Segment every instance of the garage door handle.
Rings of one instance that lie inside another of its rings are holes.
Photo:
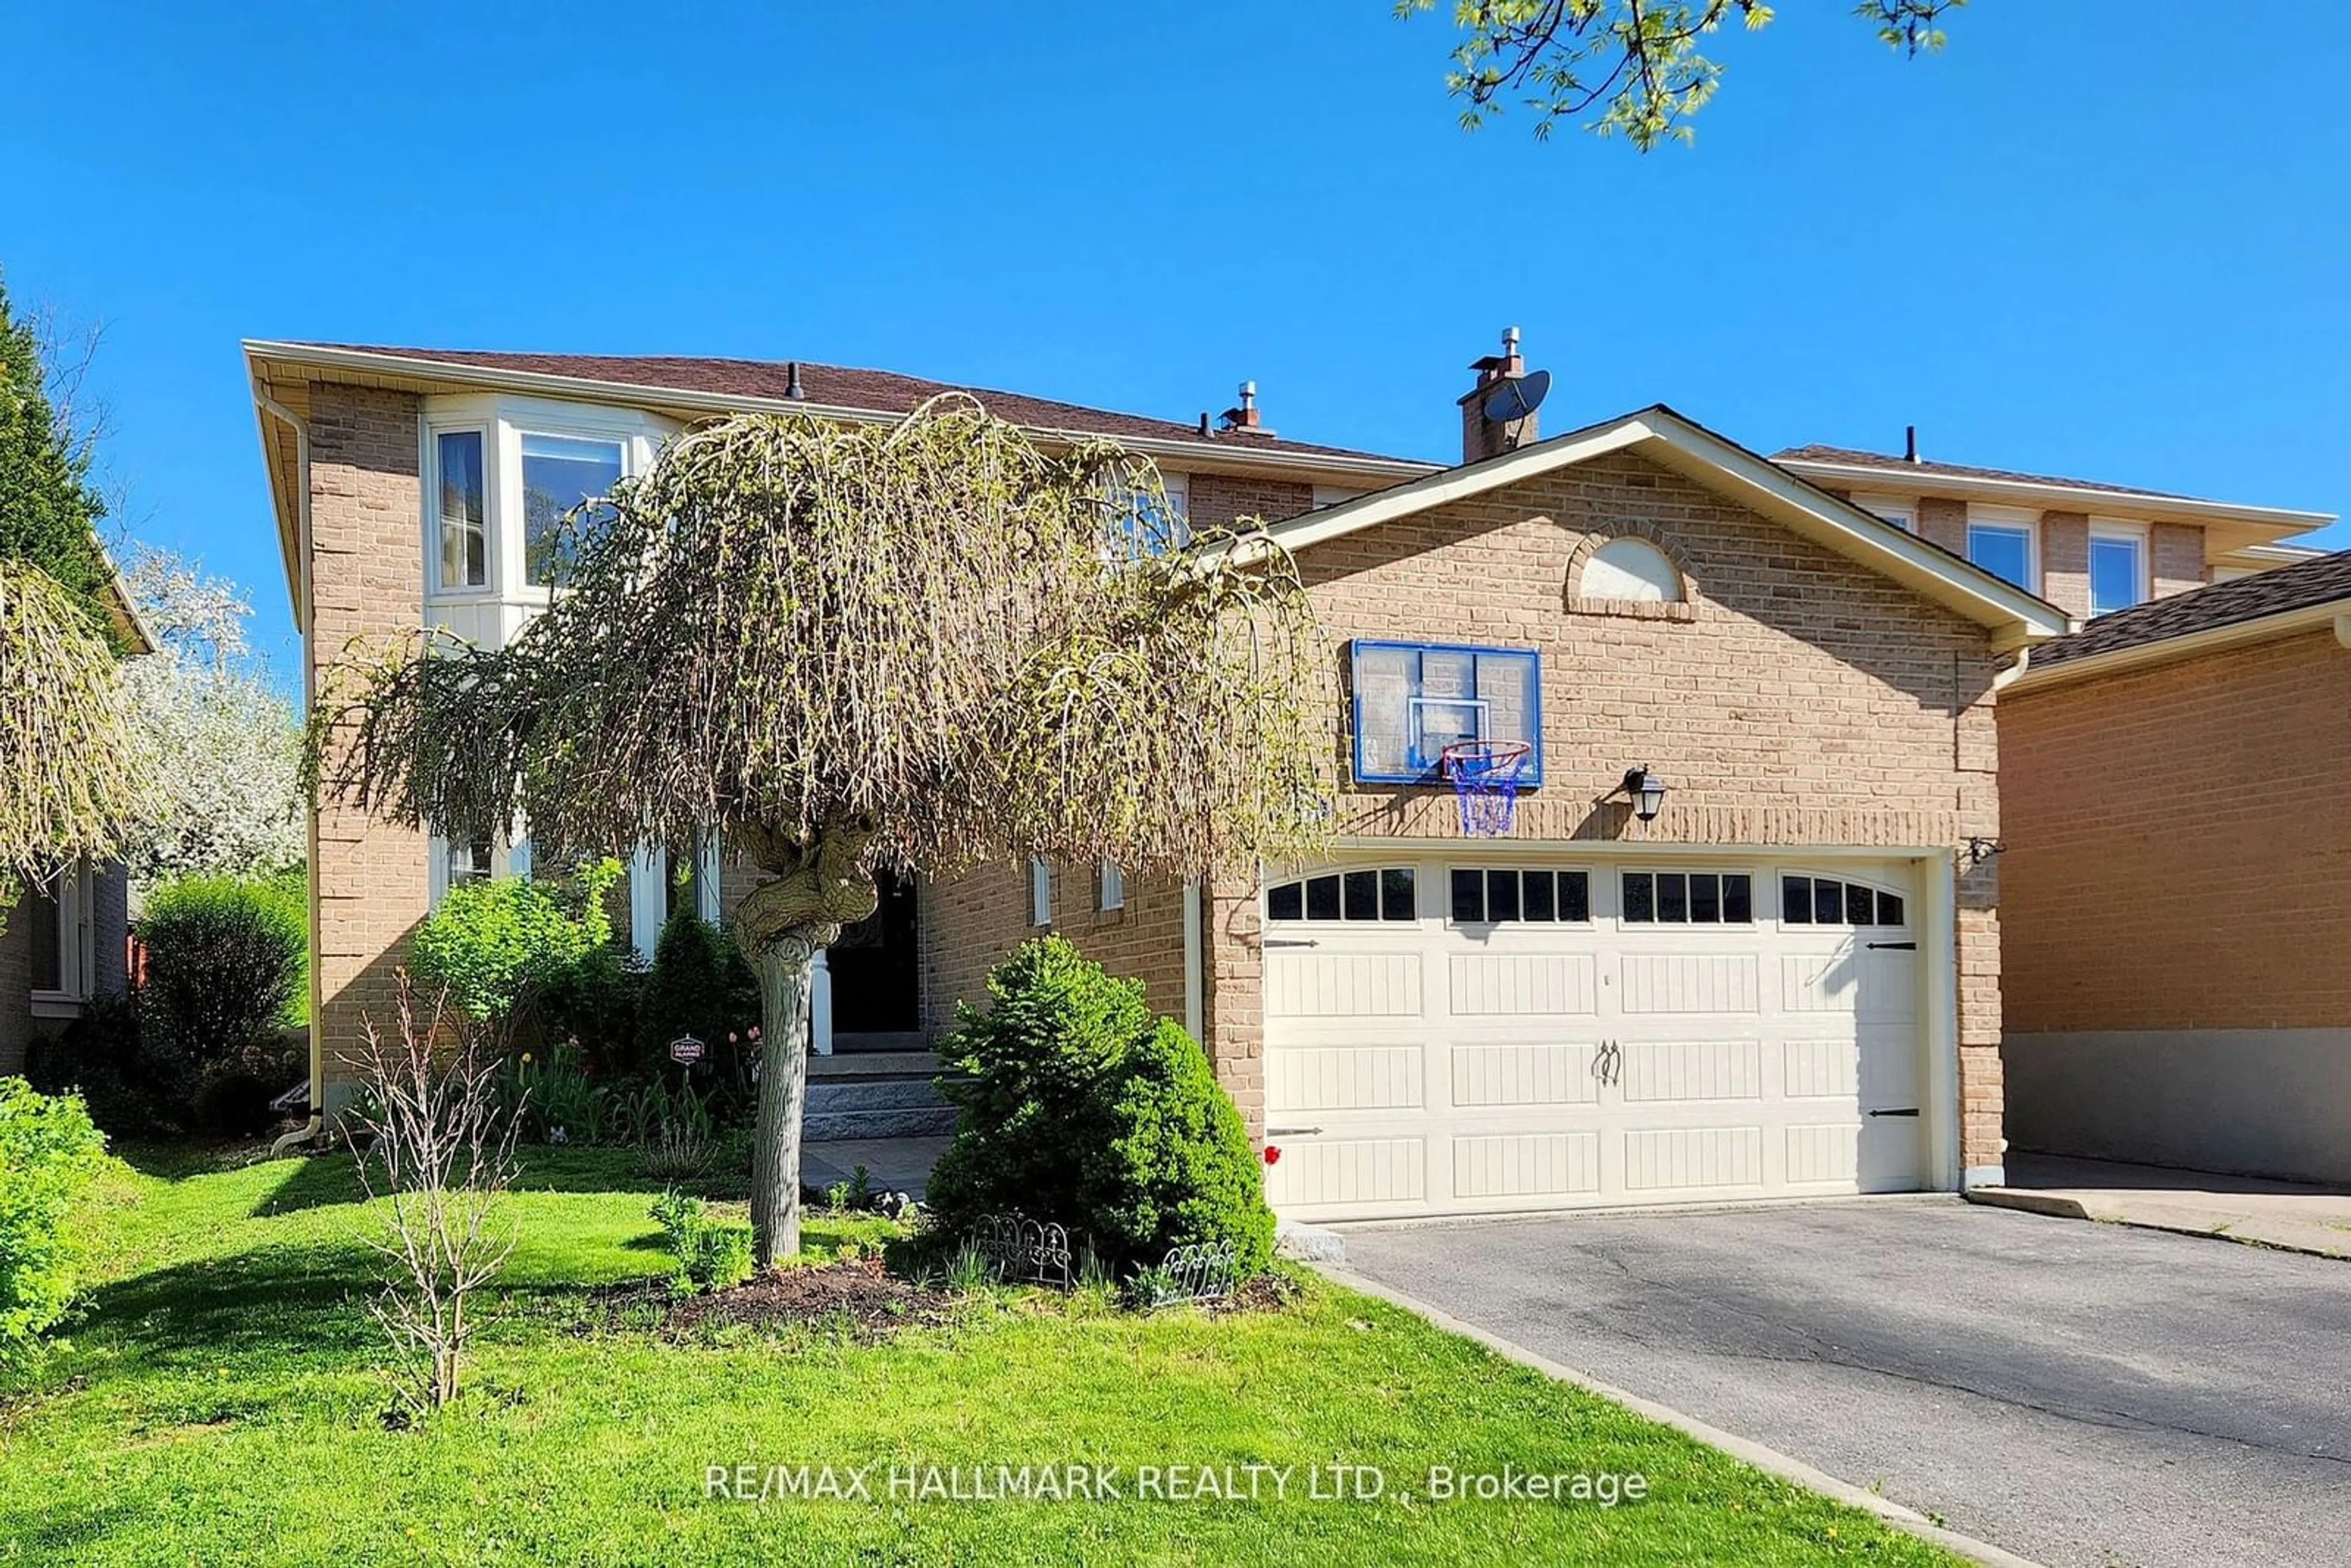
[[[1311,948],[1320,946],[1317,941],[1311,939],[1263,939],[1260,946],[1266,948]]]
[[[1269,1127],[1266,1134],[1268,1137],[1283,1136],[1320,1135],[1324,1130],[1319,1126],[1310,1127]]]
[[[1921,1114],[1917,1107],[1896,1109],[1872,1110],[1866,1113],[1871,1117],[1908,1117],[1915,1118]]]
[[[1915,941],[1902,941],[1898,942],[1871,942],[1866,944],[1867,950],[1898,950],[1916,951],[1917,945]]]

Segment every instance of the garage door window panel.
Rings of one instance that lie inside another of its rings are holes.
[[[1491,868],[1458,867],[1450,870],[1448,881],[1450,920],[1456,926],[1483,926],[1509,924],[1552,925],[1586,923],[1590,918],[1589,873],[1583,871],[1556,871],[1547,868]]]
[[[1785,925],[1865,927],[1898,927],[1907,924],[1907,906],[1903,895],[1872,885],[1818,875],[1788,873],[1782,876],[1782,921]]]
[[[1622,921],[1628,925],[1744,925],[1752,924],[1750,876],[1744,873],[1625,872],[1622,878]]]
[[[1417,917],[1414,871],[1407,866],[1332,873],[1273,885],[1266,893],[1266,919],[1274,923],[1369,924],[1386,921],[1409,922]]]

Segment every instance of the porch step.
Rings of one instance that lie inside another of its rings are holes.
[[[834,1054],[868,1055],[876,1053],[922,1051],[927,1044],[927,1037],[921,1030],[849,1032],[836,1031],[833,1038]]]
[[[937,1106],[946,1103],[935,1087],[930,1075],[868,1076],[812,1080],[807,1089],[806,1110],[810,1114],[841,1112],[872,1111]]]
[[[926,1050],[858,1052],[852,1054],[810,1055],[807,1061],[810,1080],[903,1076],[935,1077],[942,1070],[936,1055]]]
[[[956,1123],[956,1107],[942,1102],[928,1105],[838,1111],[818,1111],[812,1103],[803,1120],[803,1137],[810,1142],[840,1140],[938,1136],[953,1134]]]

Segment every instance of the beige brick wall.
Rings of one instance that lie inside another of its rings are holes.
[[[1144,981],[1147,1004],[1155,1011],[1181,1021],[1185,1017],[1183,895],[1180,883],[1127,880],[1123,909],[1100,911],[1094,868],[1052,868],[1050,928],[1031,925],[1029,865],[1019,862],[981,867],[956,878],[924,881],[917,894],[925,1029],[934,1032],[954,1027],[956,1002],[982,1000],[987,972],[1023,940],[1050,932],[1061,935],[1112,973]]]
[[[2203,585],[2210,576],[2205,559],[2204,529],[2189,525],[2158,523],[2151,527],[2150,558],[2153,596],[2160,599]]]
[[[1301,559],[1318,611],[1335,645],[1357,636],[1535,646],[1543,653],[1546,786],[1520,801],[1514,837],[1774,846],[1830,845],[1944,846],[1998,833],[1997,736],[1989,685],[1997,661],[1980,628],[1918,598],[1883,576],[1720,499],[1685,478],[1625,454],[1316,546]],[[1963,1164],[1999,1163],[1999,925],[1989,870],[1968,880],[1959,918]],[[1256,1132],[1263,1124],[1256,890],[1219,885],[1208,913],[1209,1033],[1219,1071]],[[1687,619],[1569,611],[1570,562],[1588,537],[1636,531],[1664,543],[1689,572],[1694,604]],[[1382,789],[1343,795],[1339,829],[1351,835],[1455,836],[1454,804],[1446,790]],[[1640,825],[1614,792],[1626,766],[1653,767],[1671,789],[1660,818]]]
[[[387,633],[421,623],[423,612],[418,399],[409,394],[323,383],[311,388],[312,630],[308,643],[314,680],[324,674],[353,635]],[[365,1019],[389,1029],[394,1017],[393,969],[403,960],[407,938],[428,907],[427,844],[422,833],[373,821],[354,809],[328,800],[313,813],[315,1018],[330,1082],[350,1078],[341,1055],[360,1040]]]
[[[2042,580],[2041,597],[2074,617],[2086,617],[2089,613],[2088,546],[2089,520],[2086,513],[2050,511],[2042,515],[2040,534]]]
[[[2010,694],[2000,710],[2003,800],[2002,915],[2008,934],[2006,1025],[2014,1033],[2351,1026],[2351,656],[2327,630],[2073,685]]]

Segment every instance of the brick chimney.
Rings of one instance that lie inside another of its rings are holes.
[[[1483,356],[1470,364],[1478,378],[1471,391],[1458,400],[1462,413],[1462,463],[1472,464],[1501,454],[1537,438],[1537,416],[1531,412],[1513,421],[1495,422],[1486,417],[1485,406],[1489,394],[1502,382],[1521,378],[1525,373],[1519,328],[1513,326],[1503,330],[1501,354]]]
[[[1253,380],[1239,382],[1238,405],[1222,413],[1220,429],[1224,432],[1247,432],[1271,437],[1277,433],[1263,425],[1257,403],[1257,385]]]

